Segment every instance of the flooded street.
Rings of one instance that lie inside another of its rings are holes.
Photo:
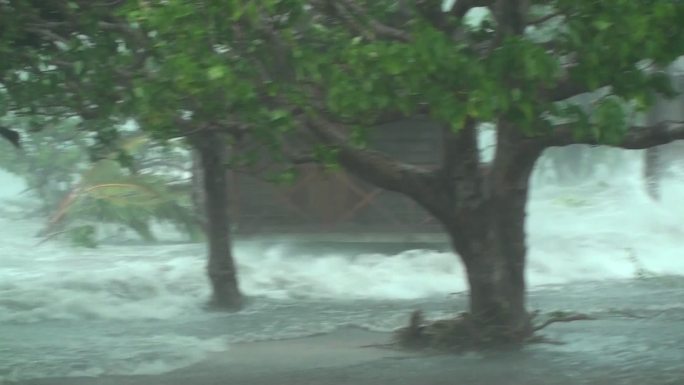
[[[429,318],[444,317],[466,309],[464,274],[458,258],[446,251],[410,250],[396,254],[346,252],[342,246],[334,253],[309,252],[299,244],[266,245],[258,240],[238,241],[236,248],[242,288],[249,297],[249,306],[237,315],[207,312],[203,305],[209,294],[204,275],[204,245],[175,243],[156,245],[106,244],[94,249],[78,249],[56,240],[43,243],[33,236],[42,223],[10,216],[1,219],[0,255],[0,383],[51,384],[263,384],[564,384],[684,384],[684,259],[681,254],[684,236],[684,207],[677,198],[684,192],[684,181],[666,180],[663,204],[650,201],[639,185],[636,156],[623,173],[579,186],[538,186],[533,190],[528,219],[530,254],[528,262],[529,308],[547,312],[561,310],[585,312],[598,320],[549,325],[542,333],[561,344],[533,345],[520,352],[460,355],[417,355],[359,346],[389,341],[391,331],[405,324],[410,311],[421,308]]]

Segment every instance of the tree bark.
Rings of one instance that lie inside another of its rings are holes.
[[[453,225],[447,227],[454,247],[464,263],[470,288],[470,313],[476,330],[483,342],[508,343],[521,343],[532,334],[531,320],[526,308],[525,264],[527,251],[525,225],[529,180],[535,163],[543,149],[522,137],[517,128],[500,122],[495,160],[486,173],[483,193],[478,204],[460,205],[454,214]]]
[[[191,196],[196,215],[201,224],[203,229],[206,231],[206,195],[205,193],[202,163],[201,156],[197,150],[192,150],[191,187]]]
[[[644,166],[643,170],[647,193],[653,200],[660,200],[660,180],[662,168],[661,153],[661,147],[653,147],[645,150],[644,159]]]
[[[469,310],[477,340],[484,342],[503,343],[521,343],[532,334],[530,319],[526,309],[524,272],[526,250],[524,246],[524,239],[516,239],[518,231],[502,231],[502,224],[493,217],[481,222],[486,225],[478,229],[478,237],[470,237],[466,242],[455,240],[461,237],[456,233],[460,229],[451,229],[449,233],[459,254],[465,264],[469,287]]]
[[[206,231],[208,242],[208,257],[207,272],[212,288],[212,297],[210,305],[214,308],[229,310],[239,310],[242,305],[242,297],[239,287],[236,270],[231,248],[230,229],[228,214],[228,190],[224,160],[225,146],[218,134],[204,132],[200,134],[202,136],[195,146],[199,153],[201,158],[205,200],[206,226]]]
[[[525,205],[522,195],[526,196],[526,192],[509,197],[494,197],[490,200],[485,200],[478,209],[460,218],[459,224],[448,229],[454,247],[465,265],[470,291],[469,312],[480,339],[484,341],[507,343],[523,342],[532,332],[529,316],[526,309],[524,269],[527,249],[524,235]]]

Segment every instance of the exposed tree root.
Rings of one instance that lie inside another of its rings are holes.
[[[554,323],[565,322],[570,322],[582,320],[595,320],[596,318],[590,316],[582,313],[571,313],[558,312],[551,313],[551,317],[542,323],[532,328],[534,332],[538,331]]]
[[[414,350],[419,349],[431,349],[443,351],[457,351],[476,350],[484,348],[522,346],[527,344],[540,343],[560,344],[561,343],[534,333],[554,323],[579,321],[584,320],[595,320],[591,316],[580,313],[554,312],[549,314],[547,319],[542,323],[535,325],[531,322],[540,314],[537,312],[530,314],[530,327],[528,333],[524,334],[503,331],[494,329],[484,329],[473,320],[468,313],[461,313],[455,318],[430,321],[425,320],[422,313],[418,310],[411,313],[408,325],[395,331],[395,340],[393,344],[386,344],[377,347],[395,347]]]

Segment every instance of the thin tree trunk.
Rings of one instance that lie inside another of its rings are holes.
[[[662,170],[661,151],[661,147],[646,148],[644,158],[644,168],[643,170],[647,193],[655,200],[660,200],[660,179]]]
[[[228,214],[228,192],[224,160],[225,146],[218,135],[209,133],[202,133],[203,137],[197,149],[200,153],[203,173],[202,177],[204,184],[205,208],[207,223],[206,230],[208,241],[208,260],[207,271],[212,288],[212,298],[211,305],[216,308],[231,310],[238,310],[242,304],[242,298],[239,288],[235,265],[231,249],[230,230]]]
[[[192,157],[191,180],[191,196],[196,215],[202,227],[206,232],[206,197],[204,185],[203,170],[202,165],[201,156],[197,150],[192,150]]]

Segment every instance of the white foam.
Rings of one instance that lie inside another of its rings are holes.
[[[4,170],[0,169],[0,199],[4,199],[16,196],[26,189],[26,184],[22,178],[8,172]]]
[[[204,262],[198,250],[189,255],[185,252],[179,257],[164,255],[151,256],[152,248],[134,249],[121,247],[91,250],[55,250],[54,244],[30,249],[35,254],[46,253],[41,259],[25,255],[23,265],[15,258],[7,258],[9,267],[0,268],[0,321],[32,322],[47,319],[92,319],[96,318],[115,319],[147,318],[156,319],[171,318],[185,311],[197,309],[207,294],[207,288],[201,273]],[[188,249],[200,249],[194,245]]]
[[[684,176],[663,180],[663,199],[657,203],[646,195],[639,172],[640,162],[633,159],[623,167],[627,170],[615,171],[600,180],[591,180],[577,186],[560,188],[549,186],[535,189],[529,205],[528,236],[530,247],[528,276],[532,285],[546,283],[560,283],[581,280],[591,280],[632,277],[641,270],[656,274],[684,274],[684,259],[680,253],[684,243],[684,207],[678,198],[684,195]]]
[[[321,256],[298,255],[294,256],[286,254],[285,249],[271,248],[261,257],[256,265],[247,264],[243,270],[249,274],[242,277],[243,286],[248,293],[277,298],[375,299],[413,299],[446,293],[462,289],[461,268],[454,254],[420,250],[407,251],[396,255],[372,254],[363,254],[350,258],[341,253]]]

